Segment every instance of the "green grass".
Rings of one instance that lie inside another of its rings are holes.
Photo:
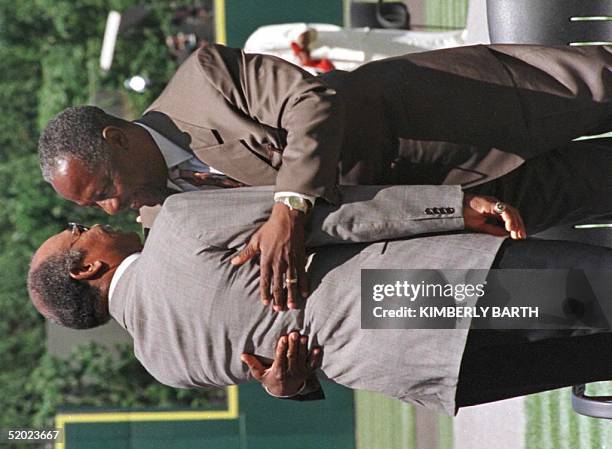
[[[527,421],[526,438],[526,449],[612,449],[612,420],[596,419],[578,415],[574,412],[571,406],[571,388],[567,388],[530,396],[526,398],[525,407]],[[604,382],[588,386],[588,395],[612,395],[612,382]]]
[[[414,411],[412,405],[375,393],[363,391],[355,391],[355,398],[356,428],[357,449],[416,449]]]
[[[437,0],[433,1],[427,1],[426,6],[426,25],[431,26],[449,27],[456,28],[461,28],[465,27],[467,18],[467,10],[468,0]]]

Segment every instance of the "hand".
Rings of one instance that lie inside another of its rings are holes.
[[[307,345],[309,339],[305,336],[300,336],[299,332],[295,331],[286,336],[282,336],[278,339],[274,362],[270,365],[263,362],[257,357],[251,354],[242,353],[241,361],[247,364],[253,377],[261,383],[271,395],[284,397],[293,396],[298,393],[306,381],[320,365],[322,353],[321,348],[314,348],[309,351]]]
[[[273,295],[274,305],[274,310],[279,311],[284,310],[286,305],[290,308],[297,308],[300,296],[305,299],[308,295],[308,281],[305,270],[304,213],[290,208],[282,203],[276,203],[268,220],[259,230],[254,233],[246,247],[230,260],[233,265],[241,265],[260,253],[260,293],[263,303],[268,305]],[[287,297],[285,298],[284,283],[287,287]]]
[[[512,239],[525,239],[527,235],[524,223],[520,214],[517,209],[505,203],[505,210],[500,214],[495,211],[495,205],[499,202],[495,197],[464,194],[464,218],[465,228],[476,232],[487,233],[492,235],[505,236],[509,234]],[[499,224],[494,224],[489,221],[492,219],[498,220]]]

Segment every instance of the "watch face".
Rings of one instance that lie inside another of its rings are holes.
[[[288,202],[290,207],[296,209],[300,209],[304,208],[304,201],[302,198],[293,196],[288,198]]]

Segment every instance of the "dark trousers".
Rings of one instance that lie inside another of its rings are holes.
[[[457,407],[469,406],[593,381],[612,380],[612,331],[595,332],[588,334],[567,330],[543,333],[536,330],[512,330],[470,329],[461,365],[456,396]],[[499,252],[493,267],[501,269],[526,268],[581,268],[586,270],[612,267],[612,249],[572,242],[533,239],[525,241],[506,241]]]
[[[497,179],[475,187],[464,189],[469,193],[493,196],[517,208],[524,219],[528,234],[536,233],[561,224],[571,224],[612,213],[612,138],[597,138],[569,143],[565,146],[554,150],[550,150],[536,157],[527,160],[515,170]]]

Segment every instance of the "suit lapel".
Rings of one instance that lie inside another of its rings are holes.
[[[136,121],[152,128],[187,151],[194,153],[196,157],[206,164],[222,172],[228,176],[247,185],[275,185],[277,171],[253,152],[249,150],[242,140],[235,140],[228,142],[220,143],[213,130],[198,127],[180,122],[181,127],[186,131],[181,130],[167,115],[157,111],[151,111]]]
[[[179,129],[176,125],[166,114],[157,111],[153,111],[147,113],[135,122],[141,123],[155,130],[168,139],[187,151],[191,152],[191,138],[189,134]]]

